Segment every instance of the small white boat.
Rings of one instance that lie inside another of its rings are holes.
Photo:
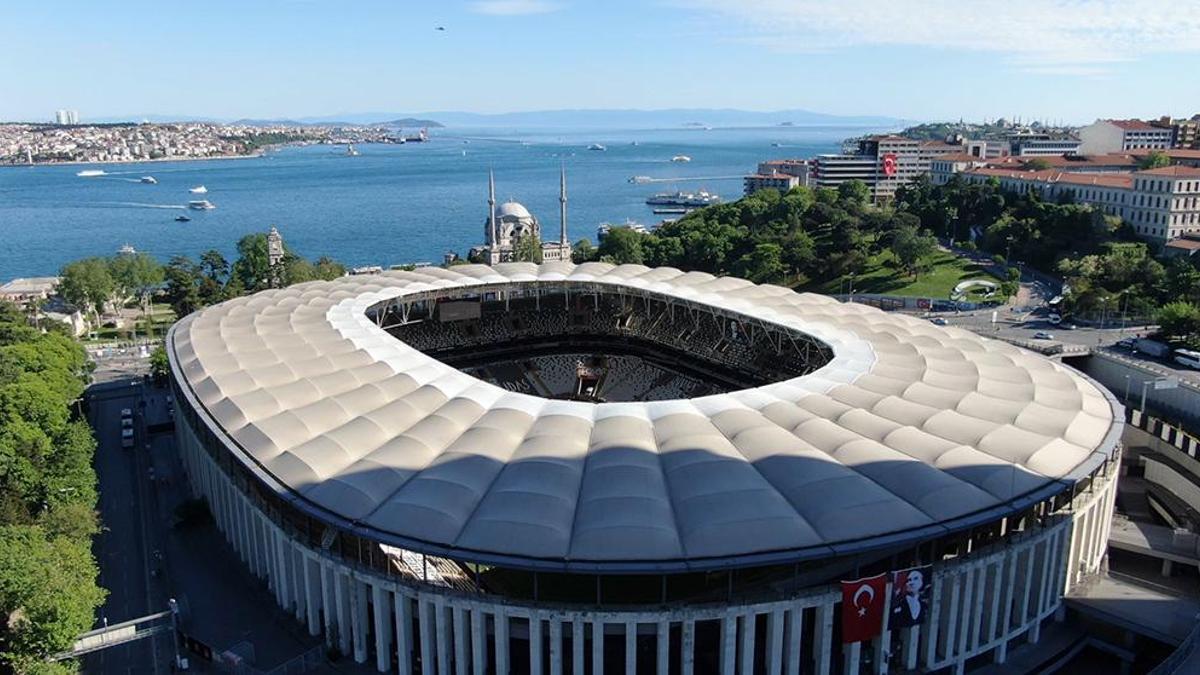
[[[92,169],[87,170],[82,170],[76,173],[76,176],[81,177],[93,177],[106,175],[106,172],[104,170]]]
[[[671,162],[682,163],[691,162],[691,157],[684,155],[678,155],[671,158]]]
[[[598,143],[594,143],[589,145],[587,149],[594,151],[605,151],[608,149],[603,145]]]
[[[346,156],[358,156],[359,152],[356,150],[352,144],[347,144]]]
[[[156,184],[159,182],[152,176],[144,176],[140,178],[140,182],[146,184]]]
[[[208,210],[215,209],[217,206],[206,200],[188,201],[188,208],[195,210]]]
[[[204,185],[200,185],[189,189],[189,192],[193,194],[205,194],[209,191],[207,189]]]

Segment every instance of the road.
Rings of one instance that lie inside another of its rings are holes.
[[[97,627],[127,620],[167,609],[167,598],[151,563],[156,545],[153,531],[145,518],[150,497],[145,485],[145,445],[147,441],[144,410],[140,406],[141,388],[139,379],[91,387],[88,393],[90,417],[98,442],[95,462],[100,488],[99,508],[104,528],[94,543],[94,552],[100,567],[100,584],[109,590],[109,597],[101,609]],[[139,674],[170,672],[171,639],[164,635],[98,652],[83,659],[86,672]],[[133,409],[135,417],[135,449],[120,448],[120,413],[123,408]]]

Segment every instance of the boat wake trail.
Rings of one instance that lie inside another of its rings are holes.
[[[133,202],[96,202],[95,204],[102,207],[113,208],[140,208],[185,210],[187,207],[181,204],[176,205],[170,204],[157,204]]]

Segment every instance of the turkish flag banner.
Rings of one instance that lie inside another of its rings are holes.
[[[846,644],[868,640],[880,634],[883,624],[887,579],[885,574],[852,581],[842,581],[842,642]]]

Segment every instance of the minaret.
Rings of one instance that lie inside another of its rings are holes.
[[[488,201],[489,211],[489,222],[488,243],[493,249],[499,245],[496,229],[495,214],[496,203],[495,198],[495,189],[493,172],[489,169],[489,197]]]
[[[560,246],[565,249],[568,245],[567,220],[567,197],[565,175],[565,165],[561,165],[560,170],[560,225],[561,229],[560,236]]]

